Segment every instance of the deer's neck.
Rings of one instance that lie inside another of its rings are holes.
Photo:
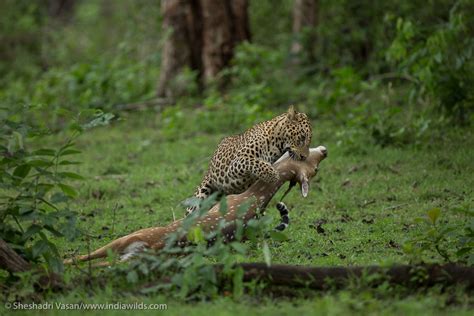
[[[238,195],[236,195],[234,201],[238,204],[248,200],[249,199],[255,199],[255,203],[251,205],[261,210],[265,208],[272,198],[283,184],[296,178],[297,172],[291,162],[277,164],[276,168],[279,173],[279,180],[274,183],[270,184],[265,182],[261,180],[256,181],[251,187],[244,192]]]

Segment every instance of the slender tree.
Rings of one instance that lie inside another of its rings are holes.
[[[315,27],[317,26],[317,22],[318,0],[294,0],[293,9],[293,23],[292,27],[293,35],[293,40],[290,51],[291,51],[292,59],[293,64],[300,64],[304,58],[309,61],[314,61],[315,57],[314,51],[315,47],[316,39]]]
[[[166,35],[162,57],[161,72],[157,92],[159,97],[172,97],[180,94],[182,89],[176,81],[177,75],[187,67],[198,72],[198,79],[201,86],[207,84],[216,78],[217,74],[228,65],[233,55],[236,45],[241,42],[250,39],[247,11],[248,0],[162,0],[163,28]]]

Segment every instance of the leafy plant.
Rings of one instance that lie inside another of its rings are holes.
[[[0,237],[8,243],[19,253],[30,261],[39,262],[42,257],[50,270],[56,272],[62,272],[62,260],[55,243],[50,236],[65,238],[72,241],[80,233],[76,228],[76,213],[69,208],[69,202],[77,196],[77,191],[70,183],[85,180],[82,176],[70,170],[70,167],[81,163],[73,158],[82,152],[75,148],[75,140],[82,130],[107,123],[111,119],[110,115],[98,113],[92,121],[82,126],[76,121],[71,136],[67,138],[63,144],[57,148],[41,147],[31,148],[29,141],[33,139],[37,141],[47,132],[37,127],[33,127],[21,120],[25,117],[19,113],[9,113],[5,111],[2,115],[0,122],[0,157],[0,186],[2,190],[0,194]],[[26,112],[32,109],[25,107]]]
[[[474,26],[473,19],[466,13],[472,11],[473,6],[471,1],[459,0],[454,4],[449,13],[449,20],[427,30],[417,29],[416,24],[409,20],[399,18],[396,23],[397,35],[387,53],[387,59],[399,65],[399,70],[404,74],[412,78],[416,83],[411,94],[430,98],[439,106],[454,118],[456,122],[463,124],[468,123],[470,115],[474,109],[474,96],[472,86],[474,86],[474,36],[473,32]]]
[[[426,217],[417,219],[417,222],[421,224],[421,232],[414,238],[406,242],[403,247],[404,252],[414,261],[424,261],[427,254],[432,254],[436,253],[444,262],[456,262],[470,265],[474,265],[474,212],[464,208],[457,208],[455,211],[467,217],[467,219],[464,224],[451,225],[440,220],[442,213],[439,207],[426,211]]]

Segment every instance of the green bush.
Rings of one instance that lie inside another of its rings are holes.
[[[397,22],[397,35],[387,53],[388,60],[397,63],[402,74],[410,76],[416,81],[412,95],[426,96],[462,125],[468,123],[474,109],[474,54],[474,20],[468,12],[472,12],[474,8],[472,1],[459,0],[450,10],[448,21],[424,30],[419,28],[410,20],[399,18]]]
[[[2,109],[0,115],[0,238],[7,242],[14,250],[31,262],[41,262],[41,257],[50,271],[61,272],[63,268],[61,256],[56,246],[56,237],[65,238],[70,241],[79,235],[76,225],[76,212],[69,208],[70,201],[78,196],[72,184],[85,179],[70,168],[81,163],[75,157],[82,152],[75,148],[75,140],[83,130],[106,124],[114,117],[97,111],[93,117],[84,118],[78,117],[69,126],[71,136],[67,137],[62,144],[56,148],[38,146],[42,138],[50,132],[46,128],[25,123],[25,117],[35,111],[41,111],[41,108],[25,107],[21,109]]]
[[[86,63],[74,65],[67,69],[52,69],[42,74],[38,81],[28,84],[20,81],[14,82],[0,95],[3,105],[10,104],[25,104],[40,105],[50,113],[62,109],[67,109],[77,113],[82,109],[100,108],[106,110],[113,110],[114,105],[150,98],[154,95],[154,80],[158,72],[156,68],[149,66],[154,63],[147,60],[133,64],[129,63],[124,54],[110,61],[104,60],[90,64]]]
[[[432,209],[426,212],[426,217],[416,219],[420,229],[418,234],[413,238],[406,241],[403,247],[405,254],[413,261],[417,263],[427,261],[433,258],[433,254],[436,254],[435,261],[448,262],[455,262],[472,266],[474,263],[474,212],[466,206],[462,206],[452,210],[458,213],[466,219],[464,223],[454,225],[441,220],[442,213],[439,208]]]
[[[72,158],[81,152],[74,148],[74,136],[66,140],[64,144],[57,149],[47,148],[39,148],[31,149],[28,143],[29,139],[38,139],[41,133],[20,121],[18,115],[2,115],[0,123],[1,127],[0,164],[0,175],[2,192],[0,196],[0,237],[29,261],[36,262],[42,257],[46,263],[49,269],[54,272],[62,272],[62,260],[54,242],[51,241],[50,236],[67,238],[72,241],[78,234],[75,225],[76,217],[74,212],[68,208],[69,200],[77,196],[75,189],[70,185],[70,181],[84,180],[81,176],[70,171],[68,167],[80,163]]]

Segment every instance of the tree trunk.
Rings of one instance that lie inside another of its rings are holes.
[[[238,43],[250,39],[247,11],[248,0],[162,0],[163,28],[167,34],[163,49],[161,71],[157,92],[158,96],[171,98],[181,94],[186,87],[180,87],[176,80],[180,72],[186,67],[197,72],[200,87],[214,80],[219,72],[228,65],[233,55],[234,48]]]
[[[228,1],[216,0],[201,0],[201,4],[203,16],[203,67],[204,82],[206,83],[210,81],[227,65],[231,58],[233,49],[232,26],[232,21],[229,15]]]
[[[170,97],[174,94],[173,83],[177,74],[182,71],[184,67],[191,65],[191,47],[190,42],[191,36],[188,26],[191,21],[188,20],[190,9],[190,2],[187,0],[162,0],[161,5],[161,11],[163,15],[163,28],[166,39],[163,47],[160,77],[158,87],[158,95],[162,97]]]
[[[23,272],[27,271],[31,268],[30,264],[21,257],[13,250],[10,247],[4,240],[0,239],[0,268],[7,271],[11,273]]]
[[[315,58],[314,53],[316,38],[315,29],[317,25],[317,20],[318,0],[294,0],[293,13],[293,24],[292,28],[293,36],[293,41],[291,46],[292,64],[301,64],[303,59],[310,61],[314,61]]]
[[[48,13],[50,16],[55,18],[63,22],[69,22],[73,15],[76,4],[76,0],[48,0],[47,5],[48,3]]]
[[[29,271],[34,267],[20,256],[2,239],[0,239],[0,269],[7,271],[10,273],[19,273]],[[34,271],[39,272],[40,276],[39,278],[34,284],[35,287],[43,289],[50,289],[56,291],[63,290],[65,287],[61,276],[54,273],[48,273],[44,269],[35,269]]]

